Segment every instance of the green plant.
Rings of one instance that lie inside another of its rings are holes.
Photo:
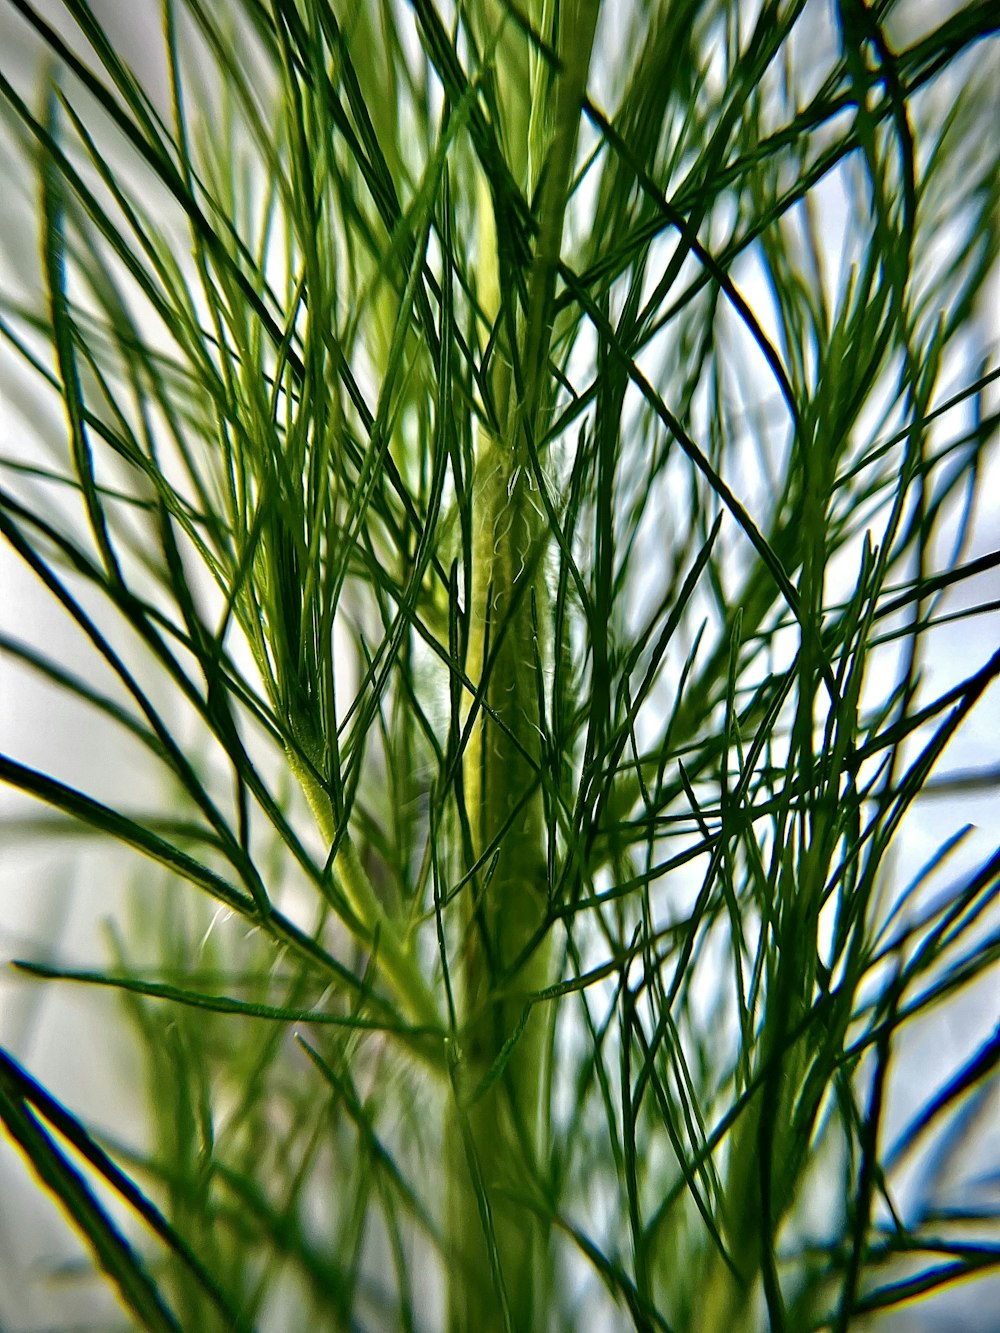
[[[844,1330],[998,1266],[996,1182],[944,1206],[942,1185],[973,1158],[977,1118],[994,1090],[999,1038],[931,1077],[906,1124],[884,1129],[900,1050],[936,1008],[988,979],[997,959],[995,847],[955,831],[906,888],[895,866],[921,802],[949,788],[995,787],[995,772],[950,779],[935,766],[996,681],[1000,654],[935,687],[934,646],[997,608],[984,590],[1000,556],[975,552],[977,496],[997,457],[984,288],[997,269],[997,146],[989,100],[993,6],[971,3],[921,31],[919,5],[530,1],[164,1],[165,99],[132,70],[86,0],[63,0],[72,38],[24,0],[8,2],[51,59],[39,100],[2,74],[12,158],[34,173],[44,301],[7,296],[2,331],[66,419],[5,457],[0,529],[83,636],[96,668],[80,672],[11,632],[3,652],[90,708],[162,773],[162,801],[151,811],[3,756],[2,778],[57,813],[8,825],[43,837],[71,827],[116,841],[161,867],[108,937],[112,963],[82,968],[53,957],[16,962],[20,973],[118,991],[149,1074],[149,1141],[93,1134],[10,1056],[0,1064],[0,1118],[112,1283],[135,1328],[489,1329]],[[902,1205],[906,1166],[930,1144],[929,1186]]]

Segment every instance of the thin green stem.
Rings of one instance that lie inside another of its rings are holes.
[[[382,906],[362,865],[349,833],[337,830],[331,800],[310,767],[290,746],[286,752],[290,769],[303,789],[322,835],[331,847],[337,846],[332,868],[335,881],[348,911],[344,919],[351,920],[361,940],[375,951],[380,972],[387,980],[403,1014],[419,1027],[441,1028],[441,1019],[438,1006],[417,961],[399,933],[397,926]]]

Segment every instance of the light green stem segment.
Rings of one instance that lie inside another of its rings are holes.
[[[725,1209],[722,1218],[722,1232],[733,1267],[728,1264],[716,1248],[711,1251],[701,1292],[700,1326],[707,1333],[749,1333],[752,1326],[753,1302],[759,1270],[759,1186],[755,1175],[760,1117],[760,1098],[756,1097],[735,1130],[725,1190]]]
[[[501,1077],[484,1094],[471,1101],[518,1024],[530,996],[549,982],[550,948],[543,943],[523,962],[519,961],[543,924],[546,908],[543,816],[539,782],[540,744],[537,697],[537,664],[544,650],[534,639],[530,601],[542,602],[545,590],[538,566],[540,524],[509,444],[482,438],[475,487],[476,537],[473,623],[468,662],[474,680],[488,670],[488,715],[482,716],[466,752],[464,776],[467,806],[479,819],[473,830],[474,850],[490,869],[479,876],[468,905],[463,966],[461,1053],[456,1088],[465,1122],[453,1145],[453,1235],[461,1246],[460,1281],[452,1285],[452,1330],[505,1328],[504,1304],[512,1329],[528,1331],[534,1326],[544,1250],[542,1228],[536,1216],[514,1197],[531,1179],[541,1153],[540,1093],[547,1042],[543,1010],[535,1009]],[[476,1198],[470,1178],[479,1172],[490,1219],[484,1228],[482,1197]]]
[[[796,1105],[801,1116],[800,1092],[809,1061],[808,1046],[803,1036],[788,1044],[785,1033],[802,1017],[807,1005],[799,989],[804,968],[792,958],[788,974],[773,976],[760,1062],[765,1065],[781,1057],[769,1087],[757,1089],[734,1128],[719,1220],[729,1262],[714,1247],[708,1261],[698,1325],[708,1333],[749,1333],[755,1326],[755,1298],[760,1284],[764,1243],[773,1244],[773,1235],[792,1200],[807,1155],[800,1125],[795,1127]],[[768,1170],[770,1219],[765,1226],[760,1173]],[[777,1149],[768,1162],[762,1152],[762,1131]],[[789,902],[788,892],[779,900]]]
[[[517,313],[517,354],[525,382],[517,395],[509,368],[516,356],[502,335],[492,377],[500,430],[479,429],[472,505],[475,525],[467,675],[485,686],[485,704],[465,755],[463,777],[476,857],[485,865],[469,898],[462,966],[460,1056],[455,1078],[457,1106],[449,1144],[449,1231],[457,1265],[449,1280],[450,1333],[530,1333],[544,1324],[544,1283],[548,1272],[546,1227],[529,1202],[545,1163],[543,1102],[549,1035],[544,1007],[535,1008],[500,1077],[480,1092],[533,996],[551,981],[551,942],[539,940],[546,918],[545,824],[540,774],[542,757],[539,704],[549,646],[539,639],[548,623],[544,557],[549,532],[529,446],[551,406],[552,384],[547,374],[553,293],[580,114],[599,6],[597,0],[569,0],[559,8],[561,71],[552,97],[551,71],[530,57],[521,35],[509,30],[511,52],[497,46],[495,70],[507,143],[522,142],[524,161],[510,165],[531,196],[544,155],[545,177],[527,307]],[[497,320],[501,302],[492,211],[484,190],[480,200],[481,229],[477,293],[483,310]],[[532,68],[531,106],[525,115],[523,85],[509,82],[519,60]],[[533,17],[548,34],[557,7],[545,0],[536,0]],[[484,13],[502,21],[504,6],[485,0]]]
[[[386,914],[362,865],[349,834],[345,831],[333,867],[335,881],[353,919],[345,923],[368,945],[377,951],[377,962],[380,973],[387,981],[405,1019],[418,1027],[440,1030],[442,1025],[438,1007],[416,960],[400,934],[396,922]],[[324,839],[333,846],[337,831],[330,799],[309,767],[296,752],[289,748],[286,753],[293,774],[303,789]]]

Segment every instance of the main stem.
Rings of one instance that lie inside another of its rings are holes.
[[[474,494],[478,524],[469,669],[472,679],[486,679],[485,705],[467,752],[464,772],[466,803],[473,817],[474,852],[485,861],[469,897],[463,958],[461,1057],[455,1081],[453,1232],[462,1254],[451,1295],[452,1330],[532,1329],[543,1242],[539,1219],[515,1196],[533,1176],[541,1148],[541,1076],[546,1042],[543,1013],[533,1012],[502,1074],[485,1092],[481,1087],[519,1022],[531,995],[548,981],[549,951],[543,944],[522,962],[523,954],[545,918],[546,903],[542,806],[539,786],[538,667],[543,651],[534,631],[532,608],[545,588],[537,565],[541,539],[537,515],[526,498],[511,440],[482,439]]]
[[[449,1227],[456,1263],[449,1286],[450,1333],[530,1332],[542,1324],[547,1232],[531,1199],[545,1159],[543,1091],[548,1037],[545,1010],[530,1007],[531,998],[551,980],[551,943],[538,943],[547,914],[540,701],[544,696],[547,608],[544,561],[549,529],[535,474],[539,423],[547,419],[553,389],[547,374],[553,293],[580,112],[598,12],[598,0],[573,0],[560,8],[559,74],[527,53],[532,75],[528,115],[507,80],[519,66],[515,51],[497,48],[497,94],[507,118],[508,141],[522,142],[529,198],[545,165],[527,304],[512,322],[502,310],[493,207],[484,186],[480,196],[479,301],[501,331],[491,371],[497,428],[482,426],[478,432],[473,502],[475,530],[467,675],[481,687],[483,703],[464,761],[464,786],[479,874],[469,895],[462,968],[460,1052],[454,1075],[454,1111],[449,1144]],[[542,0],[534,17],[542,33],[552,32],[554,7]],[[529,1017],[513,1048],[508,1047],[526,1013]],[[507,342],[512,325],[517,329],[515,348]],[[513,365],[522,368],[515,390]]]

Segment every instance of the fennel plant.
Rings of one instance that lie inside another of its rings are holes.
[[[995,701],[995,617],[996,351],[988,321],[997,273],[996,8],[864,0],[630,0],[169,0],[147,11],[155,41],[126,57],[114,7],[6,0],[5,24],[32,57],[0,71],[8,178],[34,219],[37,280],[11,269],[1,313],[9,385],[0,520],[4,541],[77,632],[72,655],[8,626],[1,643],[14,682],[31,672],[122,739],[118,785],[5,753],[9,841],[85,837],[129,851],[130,907],[107,923],[104,959],[38,946],[14,961],[20,984],[99,990],[103,1023],[125,1023],[144,1065],[147,1123],[90,1123],[34,1073],[31,1048],[0,1062],[0,1120],[29,1170],[54,1199],[119,1304],[102,1325],[157,1330],[655,1330],[697,1333],[894,1327],[998,1268],[996,1178],[970,1179],[997,1079],[998,1035],[919,1073],[920,1093],[898,1117],[912,1037],[997,981],[996,836],[967,826],[961,807],[918,868],[912,850],[930,802],[995,794],[996,766],[951,763]],[[156,773],[151,801],[126,775]],[[37,411],[18,412],[30,375]]]

